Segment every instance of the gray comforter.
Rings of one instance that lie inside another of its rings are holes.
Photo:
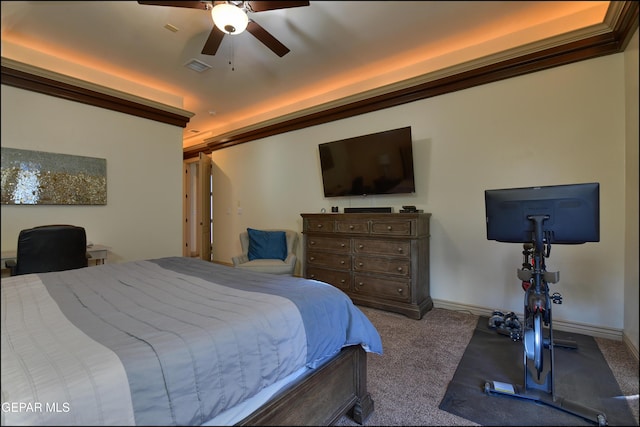
[[[247,272],[190,258],[172,257],[152,260],[90,267],[76,270],[19,276],[2,279],[2,425],[200,425],[305,366],[315,368],[349,345],[362,345],[366,351],[382,353],[380,337],[370,322],[345,294],[333,287],[317,281]]]

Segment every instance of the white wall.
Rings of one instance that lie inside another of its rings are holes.
[[[393,206],[397,212],[402,205],[410,204],[431,213],[431,295],[434,299],[483,307],[523,312],[523,293],[515,271],[521,264],[521,245],[486,240],[484,213],[484,189],[586,182],[599,182],[601,186],[601,242],[574,246],[554,245],[547,266],[549,271],[559,270],[561,281],[551,289],[563,293],[565,304],[554,306],[554,320],[622,330],[625,292],[625,111],[624,54],[616,54],[543,71],[272,137],[213,152],[214,170],[214,260],[225,262],[241,251],[237,235],[247,227],[301,229],[301,212],[319,212],[321,208],[360,206]],[[327,199],[323,197],[318,148],[319,143],[400,127],[412,126],[417,192],[409,196],[386,196]]]
[[[21,206],[1,205],[1,250],[15,250],[19,230],[43,224],[66,223],[85,227],[88,240],[111,247],[107,262],[119,262],[167,256],[181,256],[182,249],[182,128],[8,86],[2,85],[2,119],[1,136],[2,146],[16,148],[101,158],[105,158],[107,165],[107,204],[103,206],[61,206],[31,205]]]
[[[637,29],[625,52],[625,68],[626,116],[626,152],[625,156],[626,198],[626,209],[625,275],[624,298],[624,315],[625,337],[635,349],[637,357],[639,345],[639,282],[640,284],[638,262],[640,258],[639,251],[640,247],[639,240],[639,166],[638,162],[639,154],[639,127],[638,123],[639,111],[639,83],[639,57],[638,53],[639,45],[639,37]]]

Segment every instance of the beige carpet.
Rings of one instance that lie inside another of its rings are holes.
[[[405,316],[365,307],[360,307],[376,327],[381,335],[384,351],[383,355],[370,354],[368,360],[368,387],[375,403],[375,409],[364,425],[370,426],[451,425],[478,425],[468,420],[438,409],[440,403],[477,324],[478,316],[465,313],[439,309],[430,310],[419,322]],[[621,342],[597,338],[598,345],[610,365],[624,395],[629,397],[630,409],[638,421],[638,363]],[[342,417],[336,425],[351,426],[359,425],[347,417]]]

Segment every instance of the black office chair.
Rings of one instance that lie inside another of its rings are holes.
[[[71,225],[44,225],[20,231],[18,239],[16,260],[10,260],[6,262],[12,276],[34,273],[69,270],[88,266],[88,260],[92,256],[87,252],[86,241],[87,243],[85,228]]]

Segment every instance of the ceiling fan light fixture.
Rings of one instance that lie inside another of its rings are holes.
[[[216,27],[225,33],[233,35],[242,33],[246,28],[248,24],[248,15],[240,8],[228,3],[216,4],[211,11],[213,21]]]

